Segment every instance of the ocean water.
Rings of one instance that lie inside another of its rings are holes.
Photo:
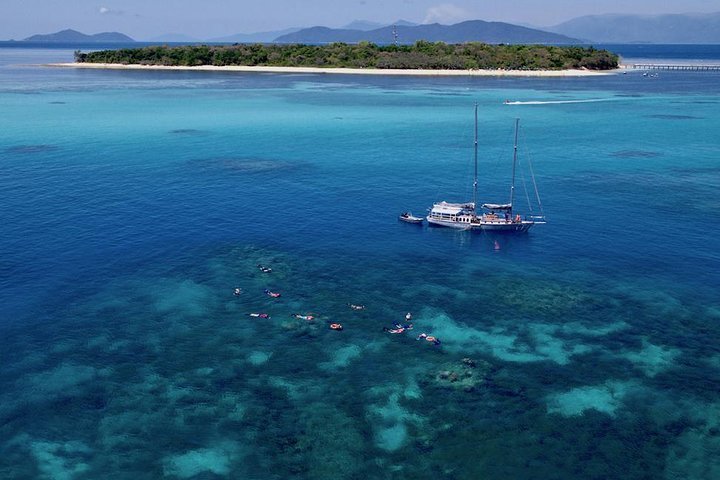
[[[720,239],[720,110],[719,73],[680,72],[560,79],[368,78],[353,76],[64,70],[36,65],[71,58],[71,50],[0,48],[0,478],[84,479],[227,478],[264,479],[446,478],[451,479],[714,479],[720,477]],[[531,160],[548,222],[521,236],[491,235],[401,224],[396,216],[405,209],[421,215],[435,200],[465,201],[471,198],[473,104],[480,110],[479,198],[483,202],[507,201],[515,117],[521,119],[517,205],[523,210]],[[384,332],[409,311],[415,328],[397,335]],[[421,332],[439,338],[441,346],[417,338]],[[282,293],[278,299],[264,295],[265,288]],[[292,313],[313,314],[313,320],[293,318]]]

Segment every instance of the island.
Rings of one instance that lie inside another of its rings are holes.
[[[128,36],[118,32],[105,32],[89,35],[71,29],[67,29],[51,34],[37,34],[24,39],[27,42],[65,43],[133,43],[136,41]]]
[[[531,74],[535,72],[599,72],[618,69],[619,57],[611,52],[591,47],[538,45],[495,45],[476,42],[453,44],[438,42],[419,41],[411,45],[381,45],[365,42],[355,44],[335,43],[324,45],[290,44],[251,44],[175,46],[150,46],[142,48],[107,50],[84,53],[79,51],[75,52],[75,66],[97,66],[101,68],[161,68],[206,70],[221,69],[248,71],[292,71],[296,69],[313,72],[354,73],[397,73],[420,74],[426,73],[469,74],[476,72]]]

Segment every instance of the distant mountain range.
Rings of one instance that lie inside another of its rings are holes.
[[[479,20],[473,20],[452,25],[428,24],[412,26],[388,26],[366,31],[354,29],[335,29],[324,27],[312,27],[277,37],[274,41],[278,43],[324,43],[337,42],[356,43],[362,41],[368,41],[373,43],[388,44],[394,41],[394,33],[397,33],[398,42],[406,44],[420,40],[433,41],[441,41],[449,43],[460,43],[474,41],[479,41],[489,43],[514,43],[575,44],[580,42],[577,38],[573,38],[560,34],[548,32],[501,22],[487,22]]]
[[[382,23],[374,22],[363,20],[356,20],[347,25],[340,28],[343,29],[367,31],[373,30],[387,26],[416,26],[419,24],[403,20],[398,20],[394,22],[388,23]]]
[[[54,42],[77,43],[125,43],[134,42],[134,40],[128,36],[117,32],[105,32],[92,35],[87,35],[71,29],[67,29],[56,33],[48,34],[42,34],[34,35],[23,40],[25,41],[36,42]]]
[[[284,30],[259,32],[247,34],[240,33],[228,36],[214,38],[208,39],[209,42],[218,43],[271,43],[275,42],[277,38],[303,30],[302,28],[289,28]],[[362,20],[357,20],[341,28],[346,29],[364,31],[373,30],[386,25]],[[395,25],[412,26],[417,25],[403,20],[399,20],[393,24]]]
[[[209,42],[218,43],[272,43],[277,37],[298,31],[301,28],[289,28],[284,30],[259,32],[246,34],[240,33],[228,36],[207,39]]]
[[[657,43],[680,44],[715,44],[720,43],[720,12],[711,14],[678,14],[645,16],[647,15],[598,15],[579,17],[555,26],[544,28],[546,30],[599,43]]]
[[[428,24],[420,25],[401,20],[386,25],[363,20],[357,20],[341,28],[331,28],[319,26],[308,28],[291,28],[282,30],[233,35],[208,39],[196,39],[183,34],[168,34],[148,39],[152,42],[200,43],[204,41],[218,43],[324,43],[337,42],[356,43],[362,41],[386,44],[394,42],[393,30],[397,33],[398,42],[406,44],[421,40],[457,43],[472,41],[481,41],[489,43],[534,43],[557,44],[598,43],[639,43],[720,44],[720,13],[706,14],[638,15],[623,15],[611,14],[579,17],[552,27],[536,27],[478,20],[464,22],[452,25]],[[129,43],[134,41],[131,37],[117,32],[107,32],[89,35],[69,29],[45,35],[34,35],[24,40],[32,42],[101,43]]]

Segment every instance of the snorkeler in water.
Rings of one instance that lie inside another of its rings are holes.
[[[268,319],[270,318],[269,314],[265,313],[249,313],[248,316],[258,318]]]
[[[265,289],[264,292],[267,295],[273,298],[277,298],[281,296],[281,294],[277,292],[273,292],[268,289]]]
[[[395,334],[400,334],[404,332],[405,330],[405,328],[400,327],[396,326],[396,328],[391,329],[387,327],[383,327],[383,331],[388,333]]]
[[[263,273],[270,273],[272,272],[272,268],[266,266],[260,265],[262,264],[257,264],[258,269]]]
[[[240,296],[242,293],[242,289],[240,288],[235,288],[233,293],[235,297],[236,296]]]
[[[412,324],[400,324],[396,323],[395,325],[394,323],[394,328],[383,327],[383,331],[393,334],[400,334],[406,331],[406,330],[410,330],[414,328]]]
[[[312,315],[303,315],[295,313],[291,315],[294,318],[302,319],[305,320],[310,321],[314,320],[315,317]]]
[[[417,338],[417,340],[424,339],[427,341],[432,343],[432,344],[437,346],[441,344],[440,340],[437,338],[433,336],[429,335],[425,333],[421,333]]]
[[[353,304],[348,303],[347,305],[352,309],[355,310],[361,310],[365,309],[365,305]]]

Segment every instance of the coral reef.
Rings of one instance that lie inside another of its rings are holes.
[[[491,364],[483,360],[474,360],[468,357],[464,357],[461,361],[448,362],[444,363],[437,369],[429,373],[428,377],[434,385],[442,387],[449,387],[467,392],[471,392],[486,382],[493,368]]]

